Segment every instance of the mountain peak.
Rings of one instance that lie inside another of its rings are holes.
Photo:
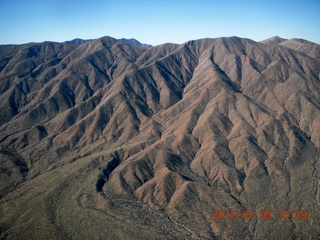
[[[262,43],[269,44],[269,43],[278,44],[282,42],[288,40],[283,38],[282,38],[278,36],[273,36],[273,37],[266,39],[260,42]]]

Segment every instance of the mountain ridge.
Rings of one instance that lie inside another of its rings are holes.
[[[117,40],[121,40],[120,41],[132,46],[136,47],[149,48],[153,47],[152,45],[140,43],[139,41],[133,38],[130,39],[122,38]],[[75,39],[68,41],[62,42],[68,44],[73,44],[80,45],[90,41],[92,41],[95,39],[88,39],[86,40],[78,38],[75,38]]]

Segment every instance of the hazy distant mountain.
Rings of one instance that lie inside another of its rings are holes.
[[[54,43],[50,42],[20,45],[0,46],[0,196],[0,238],[10,239],[316,239],[320,234],[320,134],[320,64],[318,44],[296,39],[282,41],[276,44],[261,43],[237,37],[195,40],[180,44],[165,44],[150,48],[136,47],[110,37],[102,38],[78,44]],[[280,219],[280,214],[286,210],[290,211],[290,219]],[[273,211],[272,219],[262,219],[266,210]],[[228,214],[221,211],[215,220],[213,210],[229,210]],[[242,219],[251,217],[250,209],[255,212],[254,219]]]
[[[132,46],[137,47],[147,48],[151,48],[154,46],[147,44],[143,44],[141,43],[137,40],[132,38],[130,39],[120,38],[122,39],[118,39],[121,41]]]
[[[151,45],[141,43],[137,40],[133,38],[129,39],[122,38],[117,40],[121,41],[134,47],[149,48],[154,47]],[[77,38],[70,41],[66,41],[63,43],[70,44],[83,44],[89,41],[93,41],[91,40],[86,40]]]
[[[66,41],[63,43],[70,44],[79,44],[77,45],[83,44],[89,41],[92,41],[90,40],[86,40],[78,38],[68,41]]]

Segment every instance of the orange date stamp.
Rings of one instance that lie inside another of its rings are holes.
[[[213,210],[212,220],[213,219],[232,219],[230,220],[241,219],[247,220],[258,219],[269,220],[273,218],[286,219],[296,219],[298,220],[303,219],[307,219],[309,215],[308,211],[304,210],[297,210],[293,211],[285,210],[281,210],[277,212],[273,212],[270,210],[261,210],[257,212],[256,212],[252,210],[243,210],[242,212],[238,213],[234,210]]]

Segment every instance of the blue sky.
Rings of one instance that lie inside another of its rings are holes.
[[[135,38],[141,42],[156,45],[167,42],[180,43],[190,40],[208,37],[213,38],[217,37],[236,36],[249,38],[258,41],[277,35],[286,38],[303,38],[320,44],[320,0],[205,0],[161,0],[157,1],[151,0],[30,0],[0,0],[0,44],[14,44],[30,42],[41,42],[47,40],[59,42],[76,38],[91,39],[107,36],[118,38]]]

